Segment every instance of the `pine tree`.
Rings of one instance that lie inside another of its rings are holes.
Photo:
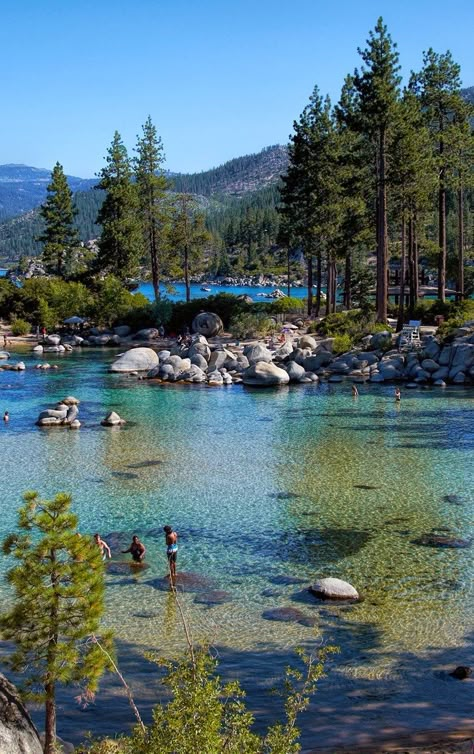
[[[96,222],[102,226],[97,263],[98,269],[103,272],[111,272],[123,282],[136,275],[140,260],[143,255],[143,239],[139,213],[139,207],[137,187],[132,181],[132,170],[127,151],[118,132],[115,132],[113,140],[106,157],[106,165],[99,174],[100,180],[97,187],[107,192]]]
[[[43,259],[47,268],[55,271],[58,276],[62,275],[73,248],[78,245],[78,235],[74,225],[74,218],[76,213],[73,207],[72,194],[62,167],[58,161],[52,170],[51,181],[47,188],[47,197],[45,202],[41,207],[40,212],[45,224],[45,230],[38,240],[44,244]]]
[[[321,289],[321,258],[326,254],[330,290],[329,300],[331,308],[335,299],[335,251],[339,220],[338,145],[329,98],[323,98],[315,86],[309,103],[294,126],[294,131],[289,147],[290,163],[281,188],[281,211],[287,243],[293,247],[300,245],[306,258],[308,271],[308,315],[313,311],[313,257],[317,256],[317,290],[316,313],[319,313]]]
[[[431,198],[436,188],[436,165],[433,159],[429,132],[425,124],[419,101],[411,91],[405,90],[402,98],[397,107],[397,116],[389,149],[389,178],[391,189],[392,213],[396,224],[400,227],[401,249],[400,296],[397,329],[402,329],[404,318],[407,236],[408,230],[408,273],[410,293],[410,307],[412,311],[418,299],[418,262],[417,251],[414,247],[416,225],[420,217],[429,210]]]
[[[155,300],[159,300],[160,294],[159,288],[163,262],[162,258],[165,250],[168,215],[168,205],[165,198],[168,182],[163,170],[164,156],[162,142],[149,116],[142,128],[143,136],[138,138],[136,150],[137,156],[134,161],[135,171],[145,248],[151,265],[152,278]]]
[[[372,145],[376,199],[376,237],[377,259],[376,298],[377,321],[385,323],[387,316],[388,288],[388,239],[387,216],[387,149],[395,116],[400,84],[398,54],[382,18],[379,18],[374,31],[370,31],[366,49],[358,51],[365,65],[360,71],[356,70],[354,74],[354,85],[358,95],[359,123],[357,128],[368,136]]]
[[[419,96],[423,112],[432,136],[433,151],[436,156],[439,179],[438,188],[438,299],[445,302],[447,243],[447,189],[452,185],[456,161],[455,151],[452,147],[456,139],[456,133],[463,119],[456,118],[456,114],[462,113],[465,104],[461,96],[460,66],[454,61],[450,52],[439,54],[430,48],[423,56],[423,69],[417,74],[412,74],[409,87]]]
[[[103,566],[99,549],[92,541],[82,537],[77,530],[77,518],[71,511],[71,499],[68,494],[58,493],[53,500],[41,500],[35,491],[24,495],[24,506],[19,509],[18,524],[21,533],[9,535],[3,543],[3,552],[16,558],[17,564],[9,570],[7,577],[15,593],[15,605],[0,621],[3,637],[13,641],[17,647],[9,659],[12,668],[23,673],[27,679],[26,685],[31,698],[45,703],[45,754],[52,754],[56,749],[56,684],[82,683],[87,694],[93,693],[106,666],[103,653],[91,638],[98,631],[104,608],[104,587]],[[109,647],[112,641],[109,634],[102,639]]]
[[[190,278],[191,268],[197,269],[201,260],[204,249],[210,241],[211,237],[205,226],[204,214],[198,210],[194,198],[188,194],[177,194],[172,212],[170,235],[170,245],[177,253],[176,261],[179,268],[184,273],[186,292],[186,301],[190,302]]]

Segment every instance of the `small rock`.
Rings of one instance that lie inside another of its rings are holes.
[[[356,589],[349,583],[337,578],[333,578],[324,578],[315,582],[309,589],[310,592],[321,599],[344,600],[355,600],[359,599],[359,595]]]
[[[126,423],[116,412],[112,411],[107,414],[105,418],[101,421],[101,425],[106,426],[118,426],[123,425]]]

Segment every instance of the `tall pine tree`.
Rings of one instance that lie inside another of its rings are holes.
[[[456,117],[463,112],[465,105],[460,93],[461,85],[459,64],[455,63],[450,52],[439,54],[430,48],[423,56],[423,67],[420,73],[411,75],[410,88],[419,96],[423,113],[431,134],[433,150],[437,160],[438,180],[438,299],[445,302],[447,245],[447,202],[448,188],[452,188],[457,159],[455,147],[457,133],[462,126],[463,118]]]
[[[162,142],[149,116],[142,128],[142,136],[138,137],[136,150],[137,154],[134,163],[145,248],[151,267],[153,289],[156,301],[160,296],[160,278],[162,273],[163,261],[166,245],[166,233],[169,216],[166,198],[166,191],[168,187],[168,182],[163,170],[164,155]]]
[[[399,96],[400,79],[398,62],[399,56],[381,16],[374,30],[370,32],[366,48],[359,51],[364,63],[360,71],[356,70],[354,76],[354,85],[358,94],[359,130],[367,135],[372,146],[376,200],[376,237],[377,259],[376,300],[377,320],[385,323],[387,316],[388,288],[388,237],[387,214],[387,151],[392,129],[396,115],[396,107]]]
[[[176,252],[175,263],[175,268],[183,272],[185,281],[186,295],[186,301],[190,302],[190,276],[192,271],[196,272],[202,259],[203,252],[211,237],[205,226],[204,214],[198,210],[194,198],[188,194],[178,194],[175,198],[172,213],[170,235],[170,247]]]
[[[61,164],[57,162],[53,169],[51,176],[51,181],[47,188],[47,197],[45,202],[41,207],[40,212],[45,224],[45,230],[38,240],[44,244],[43,253],[43,259],[47,268],[55,272],[58,276],[62,276],[70,258],[72,250],[79,243],[77,231],[74,225],[74,218],[76,213],[73,207],[72,194]]]
[[[143,255],[143,239],[140,219],[137,187],[132,180],[133,175],[129,157],[119,133],[115,132],[113,140],[106,157],[106,165],[99,174],[100,181],[96,187],[107,192],[96,222],[103,226],[99,244],[99,251],[97,259],[97,268],[102,272],[111,272],[123,282],[137,274],[138,266]]]

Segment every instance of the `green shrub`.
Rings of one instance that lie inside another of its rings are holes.
[[[324,667],[328,655],[338,650],[328,645],[311,656],[301,650],[297,651],[300,667],[287,667],[282,693],[284,712],[283,719],[269,727],[266,732],[258,733],[253,730],[254,716],[245,703],[245,694],[238,681],[224,683],[217,672],[217,662],[205,648],[193,647],[182,660],[174,661],[148,656],[166,670],[163,683],[169,691],[169,701],[156,706],[153,712],[153,721],[147,726],[138,724],[130,736],[122,736],[115,741],[107,740],[97,742],[90,747],[77,749],[78,754],[187,754],[262,754],[298,754],[300,734],[297,724],[298,715],[307,708],[321,678],[325,676]]]
[[[241,300],[236,295],[225,293],[221,293],[216,295],[205,298],[194,299],[189,302],[179,302],[174,304],[172,313],[169,322],[169,327],[170,331],[178,332],[182,331],[185,327],[190,327],[194,318],[199,312],[204,311],[216,313],[222,320],[225,328],[228,328],[231,320],[241,314],[251,312],[254,306]]]
[[[261,337],[275,331],[276,327],[275,321],[273,320],[264,313],[243,313],[233,318],[229,325],[229,329],[233,336],[240,339],[247,338]]]
[[[438,328],[437,334],[441,339],[446,340],[452,339],[457,328],[461,327],[465,322],[474,319],[474,300],[466,300],[461,302],[451,304],[450,315]]]
[[[351,350],[353,343],[351,338],[347,333],[342,335],[338,335],[334,337],[333,346],[333,352],[336,354],[341,354]]]
[[[11,325],[11,329],[13,336],[25,336],[31,332],[31,327],[30,323],[25,320],[26,319],[18,318],[12,321]]]
[[[304,300],[298,298],[285,296],[274,301],[268,304],[268,311],[273,314],[284,313],[294,311],[300,312],[300,311],[304,310]]]

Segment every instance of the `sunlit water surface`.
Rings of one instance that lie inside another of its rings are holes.
[[[432,719],[426,711],[410,727],[435,728],[442,717],[433,699],[446,694],[462,719],[445,719],[445,728],[462,724],[465,703],[472,703],[472,686],[447,679],[443,669],[472,660],[473,638],[472,549],[431,548],[414,543],[422,534],[436,533],[468,540],[473,536],[474,430],[473,389],[404,391],[400,406],[393,401],[393,386],[361,386],[359,399],[353,399],[347,384],[293,387],[278,390],[216,389],[194,386],[163,386],[106,372],[113,355],[110,351],[93,351],[57,359],[59,371],[33,370],[34,358],[28,353],[25,373],[0,372],[1,411],[10,410],[11,423],[0,427],[1,476],[0,536],[15,528],[17,508],[26,489],[37,489],[44,497],[65,489],[72,493],[82,533],[108,535],[116,560],[125,559],[117,552],[136,532],[146,544],[148,569],[140,573],[108,573],[106,623],[123,643],[124,663],[141,645],[169,654],[183,647],[183,634],[172,598],[159,580],[166,572],[162,526],[170,522],[180,534],[179,569],[205,577],[205,583],[186,589],[181,597],[195,636],[219,647],[223,670],[240,677],[264,714],[268,711],[262,695],[280,673],[296,645],[335,642],[342,648],[317,698],[318,708],[337,719],[336,707],[377,699],[381,708],[357,719],[357,727],[388,713],[387,700],[395,696],[433,706]],[[40,430],[34,424],[39,411],[71,393],[80,399],[81,431],[62,429]],[[319,603],[307,593],[307,585],[322,576],[340,577],[355,585],[364,599],[351,606]],[[89,727],[110,728],[97,713],[70,713],[65,727],[70,739]],[[277,606],[299,609],[303,623],[269,621],[261,613]],[[148,687],[151,672],[137,660],[128,670],[138,689]],[[105,429],[99,421],[112,408],[128,421],[123,429]],[[2,582],[0,596],[8,602],[10,589]],[[122,728],[130,722],[122,708]],[[308,732],[305,744],[316,745]]]

